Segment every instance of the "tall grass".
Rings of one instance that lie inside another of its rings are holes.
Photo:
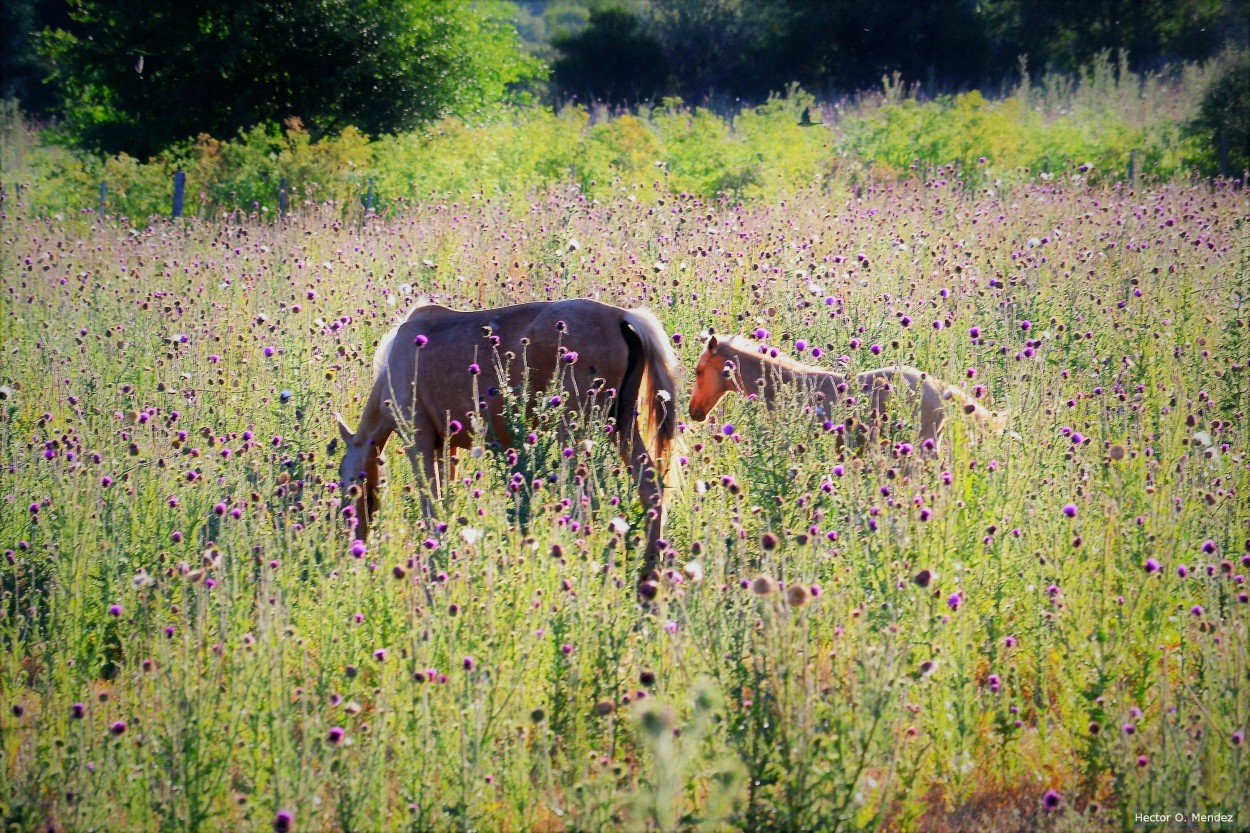
[[[1247,821],[1247,539],[1247,195],[1231,186],[1166,182],[1139,189],[1033,177],[992,192],[908,177],[838,198],[814,184],[756,204],[605,192],[597,201],[572,184],[532,194],[523,217],[489,194],[408,203],[402,212],[345,225],[335,204],[302,210],[275,224],[252,212],[205,221],[132,223],[91,213],[52,218],[4,217],[0,443],[6,468],[0,541],[5,829],[597,830],[602,829],[1125,829],[1137,813],[1222,810]],[[905,362],[967,387],[1011,415],[1009,434],[983,437],[958,413],[937,460],[846,455],[809,402],[726,400],[707,425],[684,425],[683,483],[669,507],[671,556],[656,606],[645,612],[632,600],[642,518],[627,474],[599,441],[565,452],[547,427],[525,461],[489,447],[461,461],[437,519],[426,520],[398,448],[376,536],[357,555],[342,527],[331,411],[355,417],[368,390],[373,344],[419,294],[464,308],[579,295],[654,309],[693,367],[703,331],[754,333],[779,350],[852,371]],[[524,495],[508,489],[519,467]]]

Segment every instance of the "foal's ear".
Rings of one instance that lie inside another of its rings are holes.
[[[339,413],[335,412],[334,416],[337,422],[340,435],[346,444],[352,441],[354,435],[350,428]]]

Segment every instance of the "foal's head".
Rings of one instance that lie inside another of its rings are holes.
[[[345,453],[339,468],[339,483],[346,497],[351,497],[353,486],[356,490],[353,505],[353,513],[358,522],[353,537],[363,540],[367,538],[370,519],[376,511],[378,503],[378,491],[381,485],[381,472],[382,456],[377,447],[365,437],[354,434],[341,417],[336,414],[340,434],[345,446]]]
[[[708,341],[695,369],[695,381],[689,408],[690,418],[696,421],[703,421],[724,395],[730,392],[742,392],[742,380],[735,361],[730,355],[726,344],[720,343],[715,336],[711,336]]]

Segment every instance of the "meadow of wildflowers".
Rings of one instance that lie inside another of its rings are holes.
[[[0,668],[1,809],[5,830],[1096,830],[1133,828],[1135,813],[1223,811],[1250,826],[1250,650],[1250,480],[1245,414],[1250,406],[1250,197],[1234,183],[1091,183],[1075,167],[1002,185],[950,175],[794,188],[767,202],[720,202],[623,186],[592,198],[572,184],[535,192],[523,205],[467,195],[364,219],[308,204],[276,224],[255,214],[148,224],[85,212],[35,219],[11,198],[0,221],[0,446],[2,450]],[[643,518],[628,477],[602,435],[565,446],[541,414],[521,448],[465,455],[429,521],[399,448],[389,449],[389,484],[373,536],[355,545],[344,530],[332,411],[354,420],[370,387],[372,346],[417,297],[468,308],[580,295],[651,308],[663,322],[689,375],[706,331],[745,335],[809,362],[852,371],[902,362],[964,387],[1010,417],[1006,434],[986,437],[956,413],[937,459],[918,459],[902,444],[865,457],[844,454],[828,418],[794,396],[772,413],[750,398],[727,398],[704,425],[683,420],[682,482],[670,501],[666,568],[657,600],[644,612],[633,596]]]

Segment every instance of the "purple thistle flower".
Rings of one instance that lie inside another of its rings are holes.
[[[82,719],[85,714],[85,704],[81,702],[76,702],[71,707],[71,719]]]
[[[293,812],[286,810],[279,810],[275,816],[272,824],[273,830],[277,833],[290,833],[293,827],[294,819]]]
[[[1144,566],[1145,570],[1148,574],[1152,574],[1160,570],[1160,564],[1155,558],[1148,558],[1146,561]]]
[[[463,666],[466,671],[472,671],[476,664],[475,659],[471,656],[466,656],[463,660]]]
[[[1063,514],[1070,518],[1076,517],[1077,511],[1077,506],[1071,502],[1063,506],[1062,509]]]
[[[113,604],[108,608],[108,612],[111,616],[116,617],[120,617],[122,613],[122,607],[118,604]]]
[[[329,729],[327,736],[327,740],[331,745],[336,746],[340,744],[344,738],[346,733],[344,728],[339,726],[334,726]]]
[[[367,551],[367,547],[363,540],[357,539],[353,541],[350,550],[352,555],[357,558],[363,557]]]
[[[112,735],[119,736],[125,733],[127,729],[127,725],[125,721],[121,720],[118,720],[110,726],[110,731]]]
[[[1061,802],[1061,798],[1058,792],[1052,789],[1044,794],[1042,801],[1044,807],[1048,810],[1054,810],[1058,808]]]
[[[476,363],[471,363],[468,367],[468,374],[475,376],[480,374],[481,370],[480,366]]]
[[[1195,605],[1190,609],[1191,614],[1196,617],[1200,617],[1203,615],[1204,611],[1203,607],[1200,605]]]
[[[422,348],[428,344],[429,340],[427,336],[423,334],[419,334],[414,337],[413,343],[419,348]]]

